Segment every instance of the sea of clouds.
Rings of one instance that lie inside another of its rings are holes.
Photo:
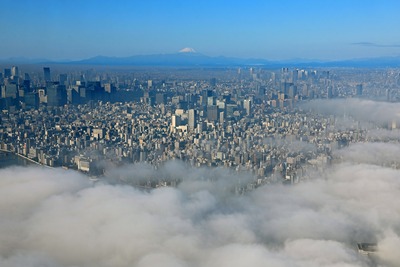
[[[377,145],[371,148],[369,144],[352,146],[340,151],[343,163],[330,167],[323,175],[293,186],[286,186],[279,184],[262,186],[242,196],[233,194],[229,186],[241,179],[230,172],[222,170],[210,171],[213,177],[208,179],[206,169],[188,171],[181,163],[172,162],[158,172],[182,179],[177,188],[165,187],[152,190],[141,190],[125,184],[102,182],[94,184],[85,176],[76,172],[59,169],[51,170],[31,167],[9,168],[0,171],[0,266],[192,266],[375,266],[399,266],[400,257],[396,250],[400,245],[400,171],[371,162],[370,153],[384,153],[387,147]],[[377,242],[379,251],[374,259],[358,253],[356,247],[357,242]],[[132,180],[141,175],[141,165],[134,165],[119,171],[131,174]],[[398,146],[390,152],[397,152]]]

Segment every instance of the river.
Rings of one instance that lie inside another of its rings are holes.
[[[36,164],[24,158],[20,156],[19,156],[14,153],[10,152],[0,151],[0,168],[4,168],[14,166],[24,166],[33,165]]]

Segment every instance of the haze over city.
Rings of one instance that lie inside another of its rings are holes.
[[[399,1],[390,0],[382,1],[341,1],[229,1],[225,0],[209,1],[117,1],[57,1],[43,0],[35,1],[23,0],[17,1],[3,0],[1,4],[0,19],[2,41],[0,45],[0,58],[21,57],[55,60],[67,59],[76,60],[102,55],[123,57],[137,55],[175,53],[185,47],[193,47],[197,52],[211,56],[224,56],[246,58],[259,58],[275,60],[284,60],[297,58],[327,60],[337,60],[369,57],[400,56],[400,42],[397,27],[400,23],[398,12],[400,5]]]

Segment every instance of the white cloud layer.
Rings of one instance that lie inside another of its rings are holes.
[[[13,168],[0,170],[0,266],[8,267],[21,266],[82,266],[86,267],[99,266],[186,266],[232,267],[241,266],[374,266],[374,260],[381,266],[399,266],[400,260],[396,249],[400,246],[400,207],[399,203],[400,183],[400,170],[370,164],[368,155],[363,164],[354,164],[353,157],[361,158],[368,153],[378,153],[380,144],[376,147],[360,144],[341,151],[345,162],[331,168],[325,175],[294,186],[268,185],[259,188],[244,196],[232,196],[229,186],[241,179],[224,170],[188,170],[178,163],[171,163],[164,169],[151,174],[165,173],[183,179],[177,188],[161,188],[149,191],[138,190],[129,185],[102,183],[94,185],[84,176],[76,172],[35,168]],[[356,252],[356,242],[377,242],[379,249],[377,259],[373,260]],[[111,174],[137,179],[149,174],[140,164]],[[382,146],[382,151],[390,148]],[[392,152],[397,153],[397,147]]]
[[[315,100],[307,102],[301,105],[304,110],[309,110],[323,114],[326,114],[340,116],[351,115],[356,120],[365,123],[373,123],[386,126],[394,121],[399,125],[400,119],[400,103],[390,103],[361,99],[349,98],[347,99],[343,99]]]

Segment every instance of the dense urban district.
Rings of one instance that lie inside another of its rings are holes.
[[[152,69],[104,68],[60,67],[26,66],[24,73],[17,67],[6,66],[0,76],[1,91],[0,108],[0,147],[2,151],[12,153],[40,165],[76,169],[98,178],[106,173],[109,166],[118,166],[130,163],[144,162],[157,168],[167,161],[179,160],[192,167],[224,167],[236,172],[246,172],[254,178],[254,182],[246,186],[250,188],[265,183],[273,182],[296,183],[307,178],[307,169],[318,170],[340,158],[332,157],[332,151],[368,139],[365,128],[356,120],[334,115],[327,116],[311,110],[303,104],[320,99],[357,98],[393,102],[399,102],[400,75],[398,69],[301,69],[287,68],[277,69],[249,68],[182,69],[176,68]],[[398,121],[386,121],[375,127],[391,130],[399,125]],[[150,186],[168,185],[162,176]],[[338,125],[344,118],[348,122],[346,126]]]

